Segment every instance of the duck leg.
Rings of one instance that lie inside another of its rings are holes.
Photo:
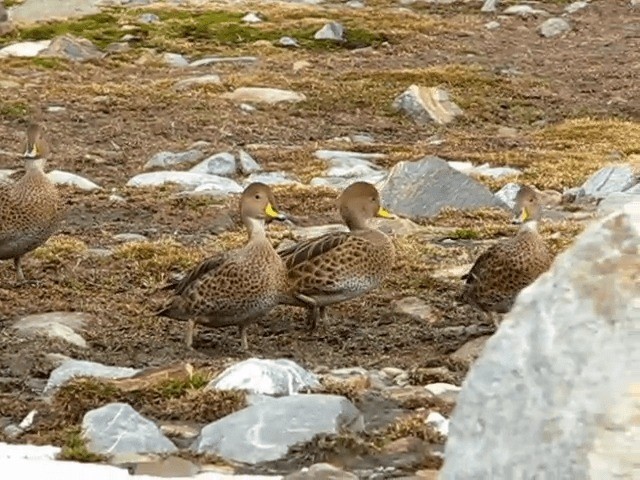
[[[14,264],[16,272],[16,280],[18,284],[24,283],[25,279],[21,264],[21,262],[22,257],[18,256],[14,258]]]
[[[317,320],[321,317],[321,313],[324,309],[324,307],[318,305],[317,301],[311,297],[307,296],[303,294],[296,294],[295,298],[306,305],[308,309],[307,321],[309,330],[311,331],[315,330],[317,324]]]
[[[193,339],[195,326],[195,322],[192,320],[188,320],[186,329],[185,334],[185,343],[188,350],[193,350]]]
[[[246,324],[243,324],[239,325],[239,330],[241,338],[241,350],[245,352],[248,350],[247,329],[248,325]]]

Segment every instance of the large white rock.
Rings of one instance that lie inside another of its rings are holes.
[[[100,189],[102,188],[100,186],[82,176],[69,172],[54,170],[47,174],[48,178],[54,183],[57,184],[73,186],[79,189],[88,191]]]
[[[65,383],[76,377],[86,377],[110,379],[128,378],[139,372],[139,370],[126,367],[107,366],[99,363],[88,361],[71,359],[66,361],[52,371],[44,390],[45,393],[50,392]]]
[[[623,210],[598,221],[577,238],[574,245],[557,257],[550,270],[521,292],[514,306],[473,367],[464,383],[452,418],[441,479],[587,479],[637,478],[640,405],[638,398],[640,384],[640,210],[626,205]]]
[[[195,188],[204,185],[215,185],[218,190],[223,190],[227,193],[239,193],[243,189],[234,181],[220,176],[201,173],[186,172],[180,171],[157,171],[136,175],[127,182],[127,186],[143,187],[158,186],[167,183],[174,183],[187,188]]]
[[[42,40],[40,41],[29,41],[13,44],[0,49],[0,58],[5,57],[34,57],[51,45],[51,40]]]
[[[242,103],[260,103],[273,104],[283,102],[290,102],[295,103],[306,100],[306,95],[288,90],[274,88],[260,87],[240,87],[233,91],[222,94],[223,98]]]

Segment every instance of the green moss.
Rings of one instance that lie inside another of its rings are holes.
[[[66,63],[63,59],[59,58],[49,57],[33,57],[31,60],[33,65],[40,68],[45,69],[49,69],[60,70],[66,68]]]
[[[454,239],[476,239],[480,236],[478,232],[474,230],[470,229],[456,229],[453,233],[449,235],[449,238]]]
[[[184,395],[188,390],[198,390],[204,388],[208,383],[211,377],[197,371],[195,374],[188,379],[184,380],[180,379],[176,380],[169,380],[158,385],[158,388],[164,398],[178,398]]]
[[[90,452],[87,448],[79,427],[71,427],[66,433],[65,442],[60,453],[57,458],[60,460],[75,461],[87,463],[96,463],[105,460],[104,456]]]
[[[21,118],[25,116],[28,111],[28,107],[26,103],[20,102],[10,102],[4,101],[0,103],[0,117],[7,117],[12,119]]]

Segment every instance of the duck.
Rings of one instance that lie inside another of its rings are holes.
[[[502,315],[510,311],[519,292],[532,283],[552,265],[553,257],[538,231],[538,225],[542,211],[540,196],[531,186],[522,184],[515,198],[512,223],[521,225],[515,236],[496,243],[478,257],[469,272],[461,277],[465,281],[461,298],[465,302],[489,314],[497,328]]]
[[[25,171],[24,175],[17,181],[0,183],[0,260],[13,260],[15,269],[16,281],[19,285],[26,281],[22,266],[22,257],[42,245],[57,231],[64,216],[63,203],[57,187],[46,175],[44,169],[51,151],[44,134],[44,129],[42,123],[29,123],[26,132],[26,147],[23,155]]]
[[[395,249],[391,238],[369,224],[374,217],[392,219],[396,217],[381,205],[380,195],[375,186],[367,182],[359,181],[348,186],[340,195],[337,200],[338,209],[342,219],[348,228],[346,232],[333,232],[300,242],[278,252],[287,269],[287,275],[292,295],[285,304],[308,308],[307,322],[310,331],[314,331],[319,320],[326,321],[326,308],[331,305],[357,298],[379,287],[393,265],[395,257]]]
[[[248,233],[248,241],[240,248],[218,253],[204,260],[195,266],[178,282],[164,286],[165,290],[173,290],[173,295],[166,306],[155,315],[188,322],[185,337],[187,348],[192,349],[195,323],[211,327],[225,327],[235,325],[239,327],[242,351],[248,350],[247,327],[276,306],[287,290],[287,277],[284,263],[266,236],[265,223],[272,220],[285,220],[286,216],[278,211],[273,192],[268,185],[254,181],[245,188],[240,198],[240,217]]]

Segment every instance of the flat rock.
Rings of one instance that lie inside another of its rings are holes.
[[[250,175],[250,174],[262,171],[262,167],[258,163],[252,156],[243,150],[239,150],[238,155],[238,159],[240,170],[244,175]]]
[[[139,370],[123,367],[108,366],[94,362],[73,359],[64,362],[58,367],[52,371],[45,387],[44,393],[50,392],[75,377],[87,377],[107,379],[114,379],[131,377],[140,371]]]
[[[461,388],[458,386],[447,383],[440,382],[431,384],[425,386],[425,389],[431,394],[441,399],[446,402],[451,403],[455,403]]]
[[[302,469],[301,471],[290,474],[284,477],[284,480],[358,480],[358,477],[354,474],[345,471],[326,463],[319,463],[311,466],[311,467]]]
[[[100,12],[99,6],[100,0],[66,0],[63,2],[48,2],[41,0],[27,0],[13,7],[11,14],[12,19],[17,22],[22,22],[29,23],[41,21],[48,21],[95,14]]]
[[[234,193],[242,193],[243,189],[237,182],[231,179],[214,175],[208,175],[208,178],[206,182],[199,185],[192,191],[195,193],[205,193],[220,196],[225,196]]]
[[[417,297],[406,297],[392,302],[392,307],[395,312],[408,316],[422,323],[431,324],[438,321],[438,317],[428,303]]]
[[[172,442],[164,436],[156,424],[138,413],[130,405],[123,403],[112,403],[90,411],[84,415],[82,423],[82,434],[86,441],[87,450],[96,453],[110,455],[132,453],[171,453],[179,450]]]
[[[635,208],[640,209],[640,192],[636,193],[631,193],[627,192],[620,192],[612,193],[600,201],[597,211],[599,216],[605,216],[623,208],[626,205],[635,205]]]
[[[205,75],[183,79],[177,82],[174,86],[174,90],[180,91],[188,89],[205,85],[217,85],[221,84],[221,80],[219,75],[215,74],[208,74]]]
[[[82,176],[69,172],[54,170],[48,173],[47,176],[53,183],[61,185],[67,185],[75,187],[81,190],[89,191],[102,189],[100,186]]]
[[[51,40],[42,40],[40,41],[28,41],[12,44],[0,49],[0,58],[5,57],[22,57],[29,58],[37,56],[51,44]]]
[[[478,358],[479,358],[483,351],[487,341],[491,338],[489,335],[485,335],[473,339],[467,342],[450,355],[453,360],[469,364],[473,363]]]
[[[39,53],[39,57],[48,57],[63,58],[77,62],[81,62],[100,59],[104,57],[105,53],[99,50],[93,43],[86,39],[67,34],[54,38],[48,46]]]
[[[314,39],[319,40],[329,40],[340,41],[344,40],[344,29],[343,25],[337,22],[329,22],[314,34]]]
[[[445,207],[451,207],[465,210],[491,207],[508,208],[505,204],[491,193],[488,188],[470,177],[451,168],[446,161],[434,156],[427,156],[420,160],[411,162],[404,161],[396,164],[381,187],[381,196],[384,204],[393,212],[400,215],[419,218],[426,218],[436,215]]]
[[[524,17],[536,16],[540,16],[549,15],[546,11],[539,9],[535,9],[528,5],[513,5],[508,7],[504,10],[504,14],[511,15],[516,15]]]
[[[301,184],[301,183],[298,177],[290,173],[278,171],[271,172],[257,172],[248,176],[243,183],[247,185],[253,182],[261,182],[270,185],[290,185]]]
[[[212,155],[190,169],[189,171],[195,173],[203,173],[222,176],[233,176],[236,172],[236,161],[233,154],[227,152],[223,152]]]
[[[630,188],[635,185],[637,181],[633,169],[630,165],[610,165],[602,168],[589,177],[582,186],[585,195],[597,198],[603,198],[612,193],[622,192]]]
[[[406,91],[401,94],[393,101],[392,106],[395,110],[400,111],[411,117],[416,123],[421,124],[433,123],[440,124],[448,124],[464,112],[452,101],[450,100],[448,92],[438,87],[426,87],[415,85],[411,85]]]
[[[43,335],[54,338],[60,338],[72,344],[83,348],[87,348],[87,341],[77,332],[82,332],[88,323],[94,322],[95,318],[91,315],[87,313],[75,312],[51,312],[39,314],[29,315],[21,318],[12,324],[12,328],[16,330],[19,335],[27,336],[36,335]]]
[[[240,389],[255,394],[262,394],[279,396],[295,394],[304,389],[311,389],[320,385],[316,376],[289,359],[264,359],[252,358],[233,365],[225,370],[208,384],[206,388],[222,390]]]
[[[187,188],[192,188],[201,187],[214,188],[225,193],[239,193],[243,190],[237,183],[230,179],[214,175],[189,172],[175,171],[157,171],[136,175],[127,182],[126,186],[144,187],[157,186],[169,183],[177,184]]]
[[[573,2],[565,7],[565,12],[572,14],[588,6],[590,2],[582,0],[578,0]]]
[[[495,196],[501,201],[506,204],[509,208],[513,208],[515,205],[515,198],[521,187],[521,185],[517,183],[509,182],[503,186],[500,190],[495,193]]]
[[[571,27],[568,21],[562,18],[556,17],[548,19],[541,24],[538,29],[539,34],[547,38],[554,37],[571,30]]]
[[[342,430],[361,431],[364,427],[363,417],[355,406],[346,398],[334,395],[293,395],[276,398],[272,401],[256,404],[227,416],[204,427],[201,434],[191,448],[195,453],[209,453],[218,455],[227,460],[250,464],[277,460],[286,457],[289,448],[297,443],[308,442],[317,435],[322,433],[335,434]]]
[[[306,95],[289,90],[263,87],[240,87],[231,92],[223,93],[222,97],[235,102],[258,103],[274,104],[284,102],[288,102],[295,103],[306,100]]]
[[[224,57],[215,56],[213,57],[207,57],[193,61],[188,65],[192,68],[195,68],[204,66],[220,64],[224,63],[231,64],[254,63],[258,61],[258,58],[253,56]]]
[[[521,292],[512,310],[506,317],[467,376],[454,411],[441,476],[442,480],[470,478],[611,478],[611,471],[619,478],[632,478],[637,464],[636,446],[640,440],[637,427],[640,374],[640,351],[637,340],[640,311],[640,210],[628,205],[623,210],[595,222],[576,238],[574,244],[556,258],[550,270]]]
[[[146,170],[157,167],[162,168],[167,168],[184,164],[195,163],[204,157],[204,155],[199,149],[193,148],[186,151],[180,152],[176,152],[164,151],[156,153],[149,161],[147,161],[143,168]]]
[[[175,53],[165,52],[162,57],[166,64],[175,67],[187,67],[189,64],[189,62],[183,55]]]

